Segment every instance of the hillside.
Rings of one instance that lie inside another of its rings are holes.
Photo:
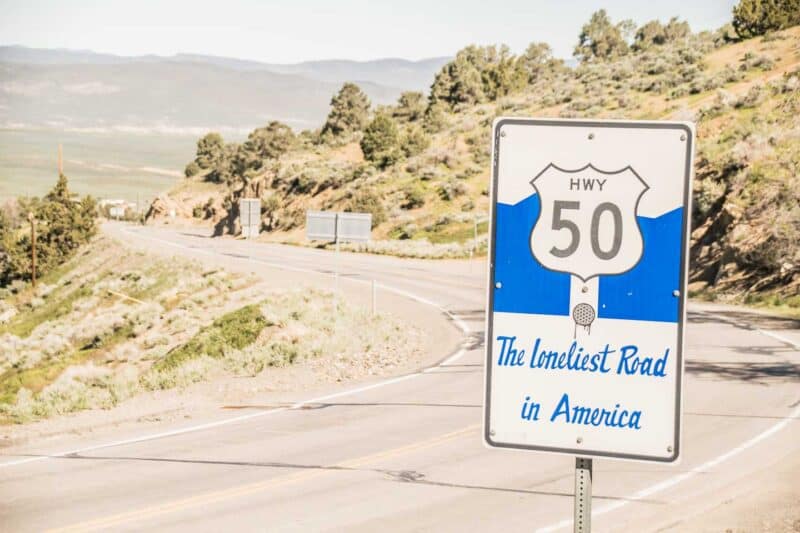
[[[257,385],[271,389],[307,385],[310,378],[322,384],[394,372],[421,353],[418,330],[386,312],[372,314],[368,308],[348,302],[331,293],[308,287],[278,290],[257,276],[210,268],[189,260],[134,250],[103,234],[81,248],[77,255],[42,278],[36,288],[18,281],[0,292],[0,427],[88,409],[109,409],[137,396],[156,410],[165,400],[164,391],[184,388],[205,380],[250,390]],[[305,380],[276,375],[278,367],[298,367]]]
[[[690,289],[696,294],[716,297],[723,294],[753,302],[766,299],[800,306],[800,32],[800,27],[737,42],[728,28],[713,33],[691,34],[686,25],[675,21],[654,27],[663,33],[647,37],[654,26],[641,27],[634,46],[600,60],[584,60],[574,69],[551,57],[547,46],[536,42],[525,55],[514,57],[500,47],[469,47],[443,69],[421,109],[410,109],[407,101],[378,111],[369,127],[381,122],[385,135],[398,145],[369,162],[363,156],[363,129],[331,139],[312,131],[288,140],[284,150],[248,153],[255,143],[226,147],[230,155],[177,186],[169,195],[158,200],[151,211],[151,220],[171,209],[199,223],[215,223],[219,233],[237,233],[236,200],[243,195],[262,198],[262,229],[270,240],[302,242],[305,209],[367,210],[374,214],[376,243],[360,249],[405,255],[464,256],[470,253],[475,220],[485,245],[486,224],[482,221],[488,211],[490,128],[496,116],[577,117],[696,120],[698,127]],[[257,164],[235,165],[249,158],[260,158]]]

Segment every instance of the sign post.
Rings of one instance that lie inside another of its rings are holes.
[[[484,410],[484,439],[487,446],[568,454],[576,457],[575,531],[590,531],[591,522],[592,457],[671,463],[680,455],[681,395],[693,143],[694,125],[676,122],[598,121],[500,118],[494,122],[492,204],[490,235],[486,378]]]
[[[592,459],[576,457],[575,476],[574,503],[574,533],[589,533],[591,530],[591,519],[592,467],[593,469]]]
[[[339,280],[340,242],[346,241],[353,242],[368,242],[371,238],[372,215],[368,213],[330,212],[307,210],[306,215],[306,239],[313,240],[335,241],[335,270],[334,274],[335,290],[338,290]]]

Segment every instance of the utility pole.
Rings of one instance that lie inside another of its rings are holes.
[[[59,143],[58,148],[58,174],[60,177],[63,173],[63,148],[61,143]]]
[[[31,226],[31,261],[32,281],[32,285],[35,289],[36,285],[36,239],[35,218],[33,212],[29,212],[28,216]]]

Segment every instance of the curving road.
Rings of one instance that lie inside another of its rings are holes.
[[[281,283],[309,282],[330,285],[333,270],[341,270],[340,289],[357,294],[374,278],[385,293],[422,313],[441,313],[441,353],[430,354],[430,361],[442,361],[414,373],[337,390],[318,398],[297,397],[271,408],[252,408],[190,424],[110,434],[103,440],[61,442],[58,448],[31,445],[0,457],[0,531],[186,530],[199,531],[518,531],[571,529],[574,459],[564,456],[485,449],[479,438],[483,389],[484,269],[476,262],[431,262],[348,254],[336,259],[332,253],[317,250],[216,239],[185,231],[112,225],[105,230],[132,245],[258,271]],[[767,523],[749,511],[752,506],[776,505],[778,514],[800,496],[795,481],[800,469],[800,331],[797,323],[722,307],[691,304],[687,332],[683,460],[674,466],[596,459],[593,509],[595,531],[724,530],[727,525]]]

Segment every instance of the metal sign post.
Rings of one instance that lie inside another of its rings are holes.
[[[694,126],[677,122],[606,121],[500,118],[495,121],[493,132],[492,207],[489,238],[488,316],[484,413],[484,441],[488,447],[551,452],[576,456],[575,531],[589,531],[591,524],[592,457],[671,463],[678,460],[680,452],[684,333]]]
[[[574,533],[591,533],[591,507],[592,485],[592,459],[577,457],[575,468],[574,517]]]
[[[335,290],[338,291],[339,287],[339,274],[340,268],[339,264],[340,258],[340,240],[337,232],[335,240]]]
[[[367,213],[328,212],[308,210],[306,214],[306,239],[311,240],[335,241],[335,268],[334,272],[335,290],[339,289],[340,261],[340,242],[368,242],[371,238],[372,215]]]

